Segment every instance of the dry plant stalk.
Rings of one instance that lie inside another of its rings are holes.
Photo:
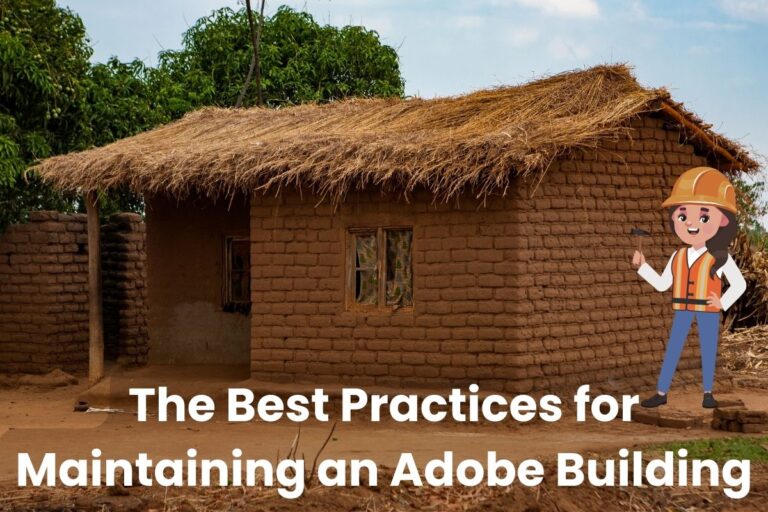
[[[761,325],[753,327],[742,329],[723,335],[721,342],[720,358],[726,369],[743,374],[751,374],[759,376],[765,375],[768,368],[768,325]]]
[[[747,236],[743,231],[739,231],[730,251],[734,260],[742,272],[747,284],[747,288],[744,294],[725,314],[724,324],[726,330],[731,330],[759,325],[768,324],[768,254],[764,251],[754,251]]]
[[[324,442],[319,449],[314,458],[312,467],[310,471],[306,480],[307,482],[306,487],[309,488],[310,487],[315,474],[316,465],[319,457],[331,439],[336,427],[337,423],[335,420]]]

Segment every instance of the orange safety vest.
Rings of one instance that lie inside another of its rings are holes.
[[[720,297],[722,289],[722,281],[716,274],[710,278],[710,271],[715,262],[714,257],[708,252],[702,253],[689,268],[687,260],[687,248],[677,251],[672,262],[673,282],[673,310],[681,310],[703,312],[719,312],[717,308],[707,305],[708,297],[713,291]]]

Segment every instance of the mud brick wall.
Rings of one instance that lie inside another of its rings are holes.
[[[70,215],[53,212],[32,212],[27,224],[11,225],[0,236],[0,372],[39,373],[59,367],[69,372],[81,372],[87,370],[88,354],[87,258],[86,215]]]
[[[85,215],[50,212],[31,212],[27,223],[11,225],[0,236],[0,373],[42,373],[58,368],[73,373],[85,373],[88,367],[88,264],[87,221]],[[146,325],[144,226],[139,216],[131,214],[117,214],[102,229],[103,290],[106,357],[128,365],[146,363],[148,345]]]
[[[259,379],[409,386],[445,386],[476,382],[484,389],[531,392],[570,388],[586,383],[608,390],[632,387],[652,390],[660,366],[672,314],[669,294],[658,293],[639,279],[629,262],[638,242],[627,234],[634,225],[650,231],[654,235],[643,243],[647,260],[660,272],[678,243],[659,207],[680,172],[707,162],[659,119],[649,116],[636,120],[630,137],[606,143],[600,151],[579,153],[553,164],[531,198],[531,185],[522,181],[503,198],[494,198],[481,205],[468,198],[446,205],[433,203],[431,197],[417,193],[407,202],[372,193],[353,196],[338,211],[312,197],[286,194],[281,198],[254,196],[251,203],[252,278],[252,376]],[[356,312],[345,309],[345,238],[350,227],[413,226],[414,308],[395,311]],[[678,376],[691,378],[699,364],[695,340],[689,343],[678,367]]]
[[[146,364],[149,350],[147,325],[145,226],[140,215],[128,213],[120,213],[112,216],[106,224],[102,225],[101,249],[102,253],[103,308],[104,316],[105,357],[127,366]]]

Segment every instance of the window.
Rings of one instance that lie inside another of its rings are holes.
[[[362,232],[354,235],[354,291],[355,303],[360,304],[377,304],[379,292],[378,289],[378,261],[377,236],[376,232]]]
[[[250,305],[250,247],[249,240],[244,238],[228,237],[226,239],[225,259],[224,296],[224,306],[226,311],[243,311],[242,305]]]
[[[413,306],[412,265],[411,252],[412,240],[412,228],[380,228],[378,229],[353,229],[349,231],[348,260],[349,274],[347,296],[349,305],[363,308],[388,307],[395,308]]]

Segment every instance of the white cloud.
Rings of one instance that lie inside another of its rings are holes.
[[[706,20],[685,20],[677,18],[654,16],[648,14],[642,4],[634,0],[627,5],[627,12],[633,20],[637,21],[639,20],[646,24],[657,28],[670,30],[687,29],[713,31],[737,31],[746,29],[746,25],[742,23],[725,22]]]
[[[599,16],[599,8],[596,0],[494,0],[494,3],[508,5],[512,3],[522,6],[539,10],[543,13],[549,15],[568,18],[595,18]]]
[[[472,15],[462,15],[458,16],[455,16],[449,19],[449,25],[457,28],[464,29],[469,29],[478,28],[482,26],[485,21],[482,16]]]
[[[720,6],[726,13],[733,17],[746,20],[753,20],[768,21],[768,0],[720,0]]]
[[[538,40],[540,35],[539,31],[535,29],[527,27],[508,29],[503,39],[510,45],[517,48],[528,46]]]
[[[552,56],[558,59],[572,59],[581,60],[585,59],[591,55],[592,51],[590,47],[584,44],[576,43],[575,41],[558,36],[551,40],[548,45],[548,50]]]
[[[645,5],[642,0],[628,0],[627,6],[627,10],[629,14],[635,18],[643,19],[647,17],[647,13]]]
[[[720,53],[719,48],[714,46],[704,45],[697,45],[693,44],[695,45],[690,45],[687,49],[687,53],[693,56],[700,57],[706,57],[714,55]]]
[[[744,24],[728,23],[723,23],[703,20],[701,21],[693,21],[687,22],[683,25],[695,29],[719,31],[733,31],[742,30],[746,28]]]

